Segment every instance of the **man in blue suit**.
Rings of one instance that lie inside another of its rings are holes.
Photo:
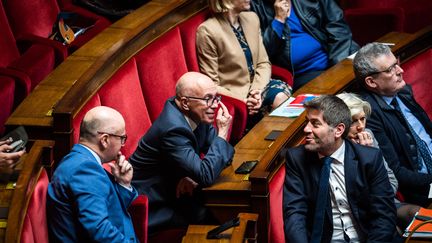
[[[232,118],[224,105],[220,102],[220,98],[217,94],[217,87],[210,78],[200,73],[192,72],[183,75],[176,84],[176,96],[168,99],[160,115],[140,141],[136,150],[130,158],[131,163],[134,168],[134,184],[139,192],[149,196],[149,233],[162,229],[172,227],[185,227],[191,223],[202,223],[209,220],[209,215],[200,199],[200,187],[206,187],[213,184],[225,166],[232,160],[234,149],[226,140]],[[216,117],[217,130],[211,125]],[[220,110],[216,111],[220,104]]]
[[[403,76],[404,71],[401,67],[399,61],[391,51],[389,47],[380,43],[370,43],[360,49],[353,61],[355,75],[363,88],[362,97],[371,104],[372,111],[371,116],[368,120],[367,127],[371,129],[379,143],[384,156],[390,167],[394,171],[399,183],[399,189],[407,202],[427,207],[432,203],[432,123],[425,111],[415,100],[411,86],[405,83]]]
[[[343,101],[335,96],[324,95],[305,103],[307,123],[304,129],[306,140],[305,145],[289,149],[286,154],[286,175],[284,187],[283,209],[285,236],[287,242],[392,242],[396,229],[396,212],[393,199],[394,195],[383,162],[381,152],[377,149],[356,144],[346,139],[351,122],[351,113]]]
[[[100,106],[89,111],[81,122],[79,143],[74,146],[69,154],[65,156],[56,169],[48,187],[47,204],[47,212],[50,238],[50,242],[138,242],[135,236],[134,229],[127,208],[138,195],[137,191],[131,186],[133,171],[132,167],[121,153],[120,149],[126,142],[125,123],[121,114],[112,108]],[[102,167],[102,163],[111,162],[112,175]]]

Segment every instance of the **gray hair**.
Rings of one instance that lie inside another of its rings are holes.
[[[352,120],[349,108],[341,99],[333,95],[322,95],[314,99],[306,102],[305,101],[304,107],[307,109],[312,109],[321,111],[323,114],[323,120],[330,126],[334,128],[339,124],[342,123],[346,126],[342,136],[344,138],[347,136]]]
[[[373,42],[365,45],[358,51],[353,60],[353,67],[355,75],[358,81],[360,81],[364,86],[364,81],[367,76],[372,73],[379,71],[376,66],[374,62],[377,58],[383,55],[391,55],[392,53],[390,48],[386,45],[377,42]]]
[[[351,115],[351,117],[363,111],[367,117],[370,116],[371,112],[371,107],[369,103],[360,98],[361,97],[356,94],[352,93],[344,93],[346,92],[336,95],[336,96],[344,101],[345,103],[348,107],[350,111]]]

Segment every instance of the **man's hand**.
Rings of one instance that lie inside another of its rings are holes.
[[[187,195],[192,196],[195,188],[198,186],[198,183],[197,183],[190,178],[189,177],[185,177],[181,179],[180,180],[177,185],[176,192],[176,197],[178,198],[181,196],[186,194]]]
[[[262,105],[262,91],[260,90],[251,90],[246,100],[246,104],[248,111],[249,115],[257,114]]]
[[[218,136],[224,139],[225,141],[227,138],[228,132],[232,121],[232,117],[229,113],[225,105],[221,102],[220,103],[220,107],[216,118],[216,122],[218,130]]]
[[[111,166],[111,171],[114,177],[118,183],[126,187],[130,188],[131,186],[131,182],[133,175],[133,169],[131,164],[126,160],[124,155],[122,155],[119,151],[116,161],[109,163],[110,168]]]
[[[373,142],[372,135],[365,131],[357,133],[357,138],[353,140],[355,142],[362,145],[367,146],[372,146],[373,144]]]
[[[289,0],[275,0],[274,6],[275,12],[275,19],[280,22],[283,23],[285,23],[286,19],[290,14],[291,6],[291,1]]]
[[[13,149],[13,147],[9,145],[11,141],[11,139],[6,139],[8,140],[0,141],[0,167],[13,168],[25,152],[24,150],[16,152],[10,153],[6,151]]]

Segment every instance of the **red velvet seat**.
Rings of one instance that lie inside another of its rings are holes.
[[[283,191],[285,176],[285,166],[283,165],[276,173],[273,177],[269,185],[270,205],[271,205],[270,210],[270,221],[268,233],[268,242],[277,243],[285,243],[284,227],[283,214],[282,208],[283,198]]]
[[[106,19],[77,6],[70,4],[66,4],[61,10],[56,0],[35,0],[31,1],[23,0],[15,0],[13,1],[4,1],[4,5],[14,36],[19,40],[24,38],[29,35],[33,35],[43,38],[48,38],[52,31],[52,28],[60,12],[71,12],[77,14],[77,17],[72,20],[70,26],[87,27],[91,25],[95,25],[89,29],[82,35],[77,37],[77,38],[69,47],[69,52],[72,52],[88,41],[105,28],[109,26],[110,22]]]
[[[28,243],[48,243],[48,230],[46,212],[46,198],[47,190],[49,182],[47,174],[44,168],[39,177],[35,188],[30,199],[26,215],[25,216],[22,230],[21,235],[21,242]]]
[[[166,100],[170,97],[175,95],[175,86],[176,82],[182,75],[188,71],[183,50],[183,46],[181,40],[179,28],[176,27],[165,34],[149,45],[138,54],[135,56],[137,64],[138,71],[140,78],[143,95],[147,105],[151,121],[153,121],[158,117],[162,110]]]
[[[0,113],[0,137],[2,137],[3,132],[4,134],[5,129],[4,125],[7,119],[12,112],[14,104],[15,82],[12,78],[0,75],[0,102],[1,106]]]
[[[414,96],[416,100],[422,107],[427,113],[430,119],[432,119],[432,108],[430,104],[432,104],[432,98],[429,92],[430,86],[429,86],[432,82],[432,75],[431,77],[430,72],[432,65],[432,49],[428,49],[430,50],[424,52],[412,59],[402,65],[402,67],[405,71],[404,76],[404,80],[411,85],[413,90]]]
[[[0,3],[0,30],[1,34],[0,43],[0,51],[3,55],[0,55],[0,74],[8,76],[14,79],[16,83],[15,94],[15,105],[19,104],[24,97],[44,78],[53,70],[58,62],[63,60],[64,56],[60,53],[57,53],[56,49],[35,37],[27,41],[24,50],[19,50],[8,21],[1,1]]]
[[[340,0],[341,6],[344,10],[345,17],[351,28],[353,33],[354,39],[362,45],[373,41],[391,31],[395,31],[413,33],[427,26],[432,24],[432,16],[430,13],[432,10],[432,1],[428,0],[385,0],[381,1],[367,0]]]

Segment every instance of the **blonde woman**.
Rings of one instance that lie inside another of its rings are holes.
[[[279,80],[271,80],[271,66],[262,39],[260,31],[259,20],[255,13],[246,11],[250,9],[250,0],[209,0],[209,6],[214,16],[207,20],[198,27],[196,43],[200,70],[211,78],[218,85],[218,93],[244,101],[248,109],[250,115],[258,113],[260,109],[268,111],[278,106],[291,95],[291,88],[285,83]]]

